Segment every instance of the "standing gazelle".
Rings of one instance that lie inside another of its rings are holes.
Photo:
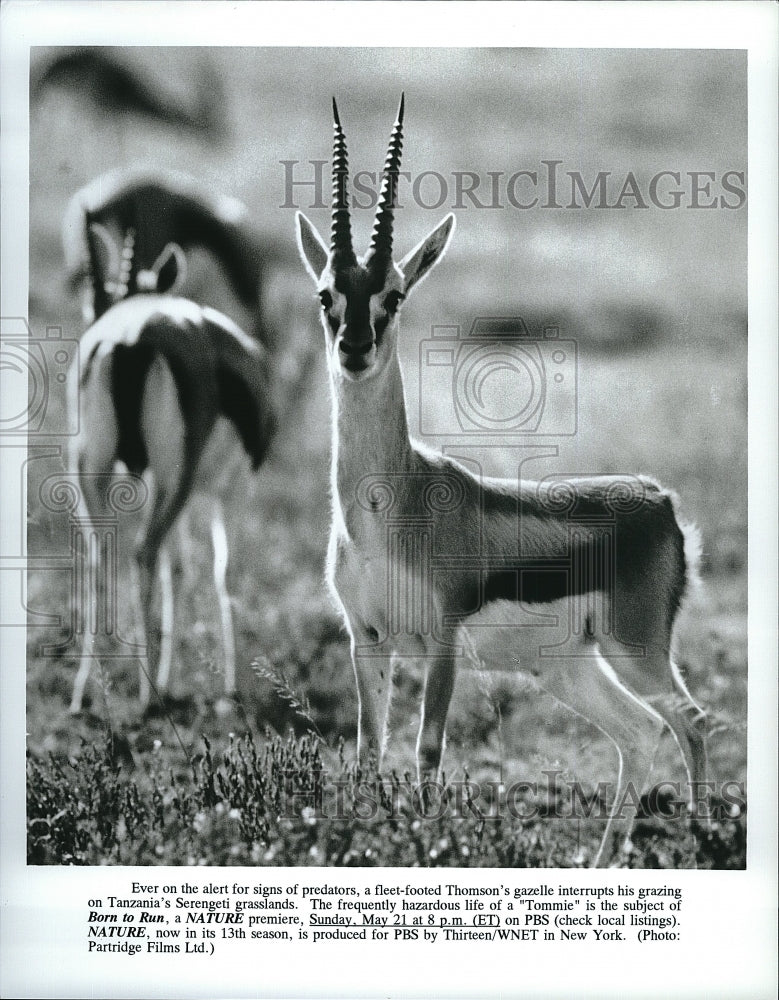
[[[394,657],[424,658],[427,668],[416,759],[420,776],[439,771],[457,656],[463,652],[484,669],[519,671],[604,732],[618,748],[619,770],[614,803],[594,864],[605,864],[617,839],[628,840],[635,816],[635,802],[647,780],[664,723],[670,727],[681,750],[691,784],[706,777],[705,714],[692,699],[670,654],[673,628],[686,583],[695,572],[696,534],[677,521],[673,495],[645,477],[596,476],[567,479],[565,504],[557,484],[477,478],[451,458],[425,449],[410,439],[397,343],[401,303],[442,257],[456,222],[450,214],[398,264],[393,261],[393,215],[402,147],[403,99],[386,156],[383,183],[368,254],[359,260],[353,251],[347,195],[348,173],[346,141],[334,102],[332,234],[329,247],[304,215],[296,216],[301,257],[316,284],[325,336],[332,397],[332,519],[327,576],[348,628],[359,703],[358,755],[373,750],[382,759]],[[587,603],[586,623],[562,644],[542,646],[527,620],[538,622],[540,611],[565,611],[578,600]],[[573,513],[597,527],[587,532],[571,532]]]
[[[273,421],[268,398],[267,362],[263,345],[245,334],[226,316],[173,294],[184,257],[180,247],[170,243],[151,266],[134,268],[132,230],[127,232],[118,282],[107,286],[97,245],[98,234],[87,211],[85,222],[97,319],[80,341],[79,363],[70,372],[68,405],[78,417],[79,432],[72,445],[71,464],[81,487],[81,520],[97,526],[110,511],[111,489],[119,462],[132,474],[152,473],[151,505],[136,542],[133,595],[139,603],[138,618],[148,648],[147,665],[141,664],[141,703],[149,703],[151,662],[158,658],[158,693],[166,691],[172,658],[173,594],[170,566],[164,544],[169,531],[194,492],[202,488],[212,499],[211,526],[215,584],[219,603],[226,691],[235,692],[235,656],[231,609],[225,584],[227,538],[218,494],[231,488],[239,452],[219,422],[222,417],[231,423],[255,469],[260,465],[270,440]],[[105,602],[106,581],[100,567],[100,545],[92,543],[89,604],[85,610],[84,640],[70,708],[79,712],[95,651],[94,626]],[[152,596],[157,569],[162,593],[162,640],[158,657],[153,655]]]

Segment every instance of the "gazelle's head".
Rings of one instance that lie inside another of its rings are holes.
[[[402,96],[397,117],[391,136],[385,163],[382,186],[369,249],[359,260],[353,251],[348,196],[348,162],[345,135],[333,100],[334,127],[332,228],[329,248],[310,221],[299,211],[296,217],[299,249],[306,268],[316,284],[327,343],[330,368],[334,376],[353,381],[364,379],[383,368],[395,350],[400,307],[415,285],[426,276],[444,253],[454,228],[455,218],[451,213],[397,265],[393,259],[393,223],[402,148],[404,101]]]
[[[112,233],[86,210],[84,223],[88,256],[88,269],[82,292],[82,314],[88,325],[101,317],[113,305],[132,295],[145,292],[175,294],[186,279],[186,260],[183,250],[177,244],[168,243],[150,266],[140,267],[135,252],[136,232],[132,227],[125,230],[121,252]]]

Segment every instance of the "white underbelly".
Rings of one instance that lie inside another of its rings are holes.
[[[455,640],[461,665],[484,671],[497,671],[526,674],[535,678],[542,676],[546,669],[559,665],[561,660],[581,656],[585,651],[588,641],[581,615],[571,600],[565,599],[545,604],[525,605],[503,600],[491,602],[466,620],[457,630]]]

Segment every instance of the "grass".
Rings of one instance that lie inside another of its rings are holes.
[[[467,783],[439,783],[427,799],[408,775],[380,774],[372,766],[361,771],[346,761],[342,742],[333,753],[316,738],[270,736],[258,742],[251,734],[230,741],[219,756],[206,738],[189,771],[171,769],[158,742],[147,756],[143,772],[125,776],[113,740],[86,744],[71,761],[28,759],[28,848],[30,864],[296,865],[467,867],[580,867],[591,857],[598,842],[593,836],[595,822],[525,819],[531,813],[545,814],[550,802],[548,790],[534,803],[512,797],[510,809],[484,798],[476,802]],[[726,868],[743,866],[746,834],[743,811],[722,807],[710,830],[680,831],[665,803],[658,809],[644,799],[645,812],[634,832],[631,866],[643,868],[672,867]]]
[[[64,290],[57,229],[67,199],[80,184],[106,168],[146,160],[195,172],[207,182],[246,199],[273,245],[266,299],[278,346],[275,363],[294,373],[313,351],[315,365],[293,395],[269,460],[256,478],[242,472],[224,498],[231,550],[228,580],[237,631],[239,698],[223,699],[217,619],[209,573],[207,511],[193,504],[188,542],[178,562],[176,665],[172,703],[141,716],[137,707],[137,663],[131,658],[107,661],[90,683],[86,712],[74,719],[66,713],[77,659],[69,625],[70,585],[67,571],[30,573],[27,677],[30,859],[35,863],[192,864],[562,865],[585,864],[598,840],[598,823],[450,815],[434,820],[417,816],[405,785],[419,720],[420,671],[407,666],[394,684],[390,754],[381,776],[355,771],[356,700],[345,634],[322,584],[328,518],[329,417],[326,381],[310,286],[294,258],[291,210],[284,210],[281,159],[328,157],[327,90],[335,80],[357,170],[380,161],[399,85],[407,87],[409,170],[518,169],[558,155],[575,170],[738,169],[745,153],[738,53],[615,53],[455,52],[309,50],[292,76],[284,51],[210,53],[224,80],[227,138],[211,141],[147,122],[107,117],[72,92],[48,96],[31,118],[30,322],[37,336],[53,323],[74,339],[82,332],[77,304]],[[413,428],[419,414],[419,345],[434,324],[469,326],[478,315],[522,315],[533,330],[554,322],[580,346],[577,436],[555,439],[557,457],[528,464],[530,474],[619,471],[651,473],[678,491],[684,515],[699,524],[704,538],[703,589],[685,608],[678,628],[679,659],[693,693],[712,716],[711,770],[717,782],[746,780],[746,479],[745,212],[592,212],[459,212],[457,237],[448,258],[404,310],[402,356]],[[588,790],[614,777],[614,750],[592,727],[524,687],[461,672],[450,712],[445,768],[449,783],[543,781],[544,771],[558,769]],[[632,865],[651,867],[744,865],[744,812],[693,839],[686,823],[650,816],[639,825]],[[43,504],[41,485],[65,466],[63,453],[28,463],[28,547],[31,555],[68,556],[70,521]],[[351,803],[366,781],[379,801],[397,779],[398,814],[335,820],[305,798],[340,788]],[[195,259],[188,292],[246,321],[207,261]],[[122,628],[130,635],[127,564],[136,523],[129,517],[119,524]],[[398,219],[399,238],[413,244],[443,215],[411,206]],[[653,777],[681,780],[681,761],[672,739],[663,737]],[[517,452],[501,447],[480,455],[487,473],[516,475]],[[182,81],[199,66],[180,50],[174,62]],[[64,400],[52,386],[51,425],[61,422]],[[507,96],[524,110],[520,120],[507,113]],[[289,808],[277,808],[290,789],[300,793]],[[356,215],[357,234],[367,234],[368,220]],[[459,96],[455,113],[450,88],[456,78]]]

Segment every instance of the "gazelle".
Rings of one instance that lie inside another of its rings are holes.
[[[97,319],[80,341],[79,363],[70,371],[68,405],[79,417],[79,432],[72,445],[71,464],[81,484],[81,518],[96,525],[110,511],[109,498],[118,462],[133,474],[151,473],[153,491],[150,510],[136,542],[134,592],[148,653],[148,667],[141,660],[141,701],[145,708],[149,700],[152,634],[151,619],[155,569],[160,568],[162,619],[157,688],[160,694],[167,689],[172,656],[173,594],[169,559],[163,545],[171,528],[193,493],[205,484],[211,494],[230,487],[237,455],[219,420],[223,417],[232,423],[255,469],[260,465],[271,437],[273,421],[268,399],[268,376],[264,346],[244,333],[226,316],[173,294],[184,258],[182,249],[171,242],[151,265],[138,269],[133,258],[133,228],[127,230],[117,282],[108,283],[103,272],[98,239],[105,246],[106,236],[94,227],[87,211],[85,222]],[[235,692],[235,653],[231,609],[225,583],[228,551],[220,501],[214,504],[211,526],[215,584],[219,600],[226,692]],[[80,711],[91,664],[96,655],[94,634],[87,624],[70,709]],[[89,617],[94,624],[105,599],[106,582],[99,568],[99,545],[91,545],[93,585],[89,597]]]
[[[384,752],[393,660],[400,657],[423,658],[427,667],[416,754],[419,777],[438,773],[458,654],[489,670],[519,671],[604,732],[619,750],[619,768],[614,805],[593,864],[605,864],[618,838],[627,843],[635,816],[635,803],[647,780],[664,723],[678,741],[691,784],[706,777],[705,714],[690,695],[670,653],[674,623],[687,583],[695,573],[696,532],[678,522],[673,495],[648,478],[603,476],[568,479],[564,503],[555,484],[478,478],[455,460],[411,441],[398,354],[399,318],[402,303],[443,256],[456,224],[451,214],[397,264],[392,259],[395,195],[401,157],[404,103],[402,98],[385,162],[383,182],[369,249],[360,260],[354,254],[347,194],[348,168],[346,138],[334,103],[332,232],[329,247],[305,215],[297,214],[297,239],[303,262],[316,286],[325,338],[332,399],[332,522],[326,575],[348,629],[359,704],[358,755]],[[586,622],[561,648],[541,647],[527,616],[587,601]],[[596,527],[584,533],[571,532],[577,515]]]

